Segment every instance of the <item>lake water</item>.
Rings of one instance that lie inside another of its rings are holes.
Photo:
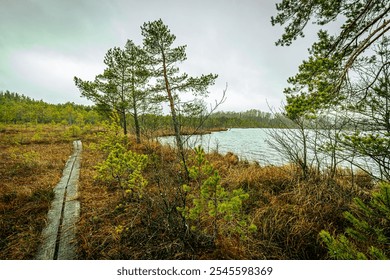
[[[244,129],[234,128],[227,131],[215,132],[210,134],[187,137],[186,145],[192,148],[198,145],[200,145],[208,152],[216,151],[222,154],[229,152],[236,154],[241,160],[255,161],[262,165],[281,165],[289,163],[289,159],[272,148],[267,141],[272,141],[272,137],[268,134],[272,131],[275,133],[282,133],[284,130],[272,129],[274,130],[257,128]],[[172,145],[174,142],[174,137],[162,137],[158,140],[164,144],[168,144]],[[365,170],[371,170],[376,167],[365,160],[359,162],[364,165]],[[341,162],[340,165],[346,167],[351,167],[350,163],[346,162]],[[320,155],[323,165],[327,160],[325,155]],[[309,160],[314,159],[309,150]]]
[[[215,132],[210,134],[202,135],[196,135],[185,138],[187,146],[192,148],[198,145],[200,145],[208,152],[216,151],[222,154],[226,154],[227,152],[231,152],[237,155],[241,159],[251,161],[256,161],[263,165],[281,165],[287,163],[278,152],[273,149],[267,142],[271,137],[268,135],[269,129],[250,128],[246,129],[234,128],[227,131]],[[174,144],[174,137],[162,137],[158,140],[164,144]]]

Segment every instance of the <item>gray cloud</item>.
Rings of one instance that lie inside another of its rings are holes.
[[[133,39],[138,45],[142,43],[140,27],[144,22],[162,18],[176,36],[178,45],[186,44],[188,60],[182,65],[182,69],[193,75],[212,73],[220,74],[215,86],[211,88],[210,102],[219,97],[227,82],[229,84],[226,101],[220,109],[225,110],[245,110],[254,108],[268,111],[268,103],[273,107],[279,107],[284,98],[282,92],[288,77],[295,73],[299,64],[307,55],[306,50],[315,36],[311,35],[289,48],[275,47],[274,43],[282,33],[281,27],[271,27],[270,17],[275,14],[275,1],[244,0],[186,1],[172,0],[160,1],[156,0],[138,1],[112,0],[103,1],[85,0],[2,0],[0,12],[0,54],[0,90],[11,90],[53,103],[71,101],[79,103],[88,103],[85,99],[79,98],[79,93],[73,82],[73,76],[78,76],[84,79],[92,79],[104,69],[103,58],[106,51],[113,46],[123,47],[127,39]]]

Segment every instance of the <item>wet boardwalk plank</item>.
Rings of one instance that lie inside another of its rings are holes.
[[[55,197],[48,212],[47,225],[42,232],[42,243],[38,250],[36,259],[41,260],[69,260],[76,259],[77,255],[76,254],[77,249],[75,241],[76,229],[76,224],[80,215],[80,204],[78,200],[78,183],[80,168],[80,162],[82,146],[81,141],[73,141],[74,152],[67,162],[64,169],[62,178],[54,189]]]

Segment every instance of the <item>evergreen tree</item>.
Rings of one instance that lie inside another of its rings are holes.
[[[379,39],[383,37],[390,28],[388,17],[390,9],[390,5],[387,1],[375,0],[356,1],[344,0],[322,0],[296,1],[284,0],[276,6],[278,13],[276,16],[271,18],[272,24],[286,25],[282,38],[277,41],[277,45],[290,45],[299,36],[304,36],[304,29],[309,24],[310,20],[314,18],[314,24],[324,26],[333,21],[338,20],[343,23],[338,34],[334,36],[330,36],[327,31],[320,30],[318,41],[314,44],[312,49],[313,53],[309,60],[301,65],[300,73],[307,65],[317,66],[316,71],[312,71],[314,81],[321,83],[326,81],[326,75],[327,71],[333,72],[338,71],[338,84],[334,85],[334,90],[339,90],[342,83],[348,76],[349,70],[360,56],[373,45],[378,44]],[[310,78],[306,76],[306,81]]]
[[[356,82],[350,84],[346,93],[347,98],[342,103],[344,110],[349,112],[351,117],[349,121],[357,130],[353,133],[343,132],[343,146],[353,154],[365,158],[369,158],[376,163],[378,172],[374,175],[382,180],[390,181],[390,156],[389,152],[390,144],[390,45],[390,37],[384,37],[373,51],[373,56],[359,58],[360,67],[356,71]],[[376,75],[376,79],[372,81],[366,78]]]
[[[150,78],[150,74],[147,68],[148,66],[148,62],[146,54],[143,49],[136,45],[129,39],[125,47],[125,53],[129,56],[130,68],[130,89],[129,93],[130,101],[129,107],[131,108],[131,114],[134,120],[135,131],[136,135],[137,143],[141,142],[140,114],[148,111],[150,107],[152,107],[154,103],[149,97],[150,93],[146,88],[146,84]]]
[[[304,36],[304,29],[314,17],[314,24],[324,26],[336,19],[343,23],[338,34],[331,36],[327,31],[321,30],[318,34],[318,41],[314,43],[310,51],[310,57],[300,65],[298,74],[288,80],[292,86],[285,90],[288,103],[286,109],[289,114],[293,117],[305,111],[311,111],[324,106],[334,106],[339,100],[343,87],[352,75],[351,69],[357,64],[359,58],[366,51],[377,45],[380,40],[390,28],[388,17],[390,6],[389,1],[373,0],[358,1],[340,0],[322,0],[296,1],[284,0],[276,6],[278,14],[271,19],[272,24],[286,25],[282,38],[277,41],[277,45],[289,45],[300,36]],[[375,77],[370,77],[372,82]]]
[[[7,123],[37,123],[41,124],[46,123],[59,123],[72,124],[76,122],[79,126],[85,123],[98,123],[101,119],[93,108],[89,106],[77,105],[73,103],[59,104],[49,104],[41,100],[38,101],[17,93],[12,93],[8,91],[2,92],[0,90],[0,122]]]
[[[74,77],[75,84],[79,89],[82,95],[96,104],[101,108],[107,108],[116,111],[120,116],[123,129],[125,136],[127,133],[126,117],[128,105],[128,100],[127,96],[129,79],[127,70],[128,60],[123,50],[117,47],[108,50],[103,61],[108,66],[104,71],[104,73],[96,76],[94,81],[84,81],[78,77]]]
[[[162,20],[144,23],[141,29],[142,31],[144,47],[150,58],[150,61],[153,66],[154,74],[157,79],[155,87],[156,91],[164,92],[164,96],[161,96],[162,100],[167,101],[169,105],[177,147],[188,179],[188,170],[185,157],[183,141],[180,128],[180,124],[177,110],[180,103],[179,92],[191,92],[198,96],[205,97],[208,93],[207,91],[209,86],[213,85],[217,76],[213,74],[203,75],[200,77],[191,77],[185,73],[180,74],[180,70],[177,65],[187,59],[185,50],[187,46],[173,46],[176,38]]]
[[[243,202],[249,198],[248,194],[240,188],[234,189],[230,191],[221,186],[221,178],[217,171],[206,158],[204,149],[199,146],[194,149],[195,154],[193,159],[194,163],[189,169],[190,182],[182,186],[185,193],[184,207],[178,207],[178,210],[186,220],[186,224],[192,232],[199,234],[207,234],[211,236],[214,243],[223,235],[236,235],[245,240],[249,234],[256,231],[257,227],[249,222],[248,218],[242,211]]]
[[[304,29],[313,18],[313,24],[324,26],[335,20],[342,23],[339,32],[331,36],[327,30],[318,31],[318,40],[314,43],[309,51],[309,58],[299,66],[299,72],[288,80],[290,86],[285,89],[287,103],[285,107],[286,115],[293,120],[321,118],[325,115],[333,115],[334,120],[343,119],[345,126],[356,131],[339,137],[343,139],[332,139],[332,143],[344,144],[340,147],[333,147],[333,151],[342,150],[339,156],[356,164],[356,157],[370,158],[377,163],[381,172],[381,179],[389,179],[389,165],[388,148],[390,147],[389,134],[385,124],[389,122],[388,90],[389,60],[386,33],[390,28],[388,17],[390,10],[389,1],[371,0],[360,1],[338,0],[327,1],[323,0],[295,1],[284,0],[276,6],[278,14],[270,20],[273,25],[279,24],[285,26],[285,31],[281,39],[277,41],[277,45],[287,46],[300,36],[304,36]],[[375,53],[374,57],[365,57],[365,53]],[[333,127],[338,126],[335,122]]]
[[[336,259],[388,259],[390,255],[390,183],[382,183],[378,192],[373,193],[371,200],[368,204],[357,198],[354,200],[355,210],[353,213],[348,211],[343,214],[348,221],[352,225],[347,228],[345,233],[334,237],[327,231],[321,231],[320,236],[327,247],[330,257]]]
[[[106,110],[115,111],[119,114],[124,133],[127,136],[127,115],[130,111],[134,119],[137,139],[140,143],[139,110],[141,107],[141,103],[146,104],[147,93],[145,85],[149,77],[146,67],[146,60],[142,49],[129,40],[123,50],[117,47],[109,49],[104,58],[104,62],[107,66],[103,74],[97,75],[94,81],[84,81],[76,77],[74,79],[76,85],[80,90],[82,95],[96,103],[101,108]]]

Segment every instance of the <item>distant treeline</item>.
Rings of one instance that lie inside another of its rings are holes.
[[[38,123],[42,124],[49,123],[59,123],[72,125],[75,124],[94,124],[100,122],[102,118],[98,112],[91,106],[86,106],[68,102],[64,104],[50,104],[43,101],[38,101],[17,93],[7,91],[1,92],[0,90],[0,122],[5,123],[11,123],[15,124],[22,123]]]
[[[264,112],[254,109],[243,112],[216,112],[211,115],[206,121],[204,126],[207,128],[219,127],[222,128],[281,128],[292,127],[293,125],[288,119],[281,114],[273,114],[268,112]]]
[[[68,102],[64,104],[50,104],[43,101],[38,101],[24,95],[8,91],[0,91],[0,122],[12,124],[29,123],[38,123],[42,124],[49,123],[59,123],[73,125],[92,124],[96,124],[108,118],[107,111],[101,110],[95,106],[86,106]],[[202,127],[203,129],[222,128],[279,128],[289,126],[290,122],[281,114],[273,114],[253,109],[243,112],[224,112],[222,111],[214,113],[204,120]],[[141,117],[141,121],[146,127],[163,128],[170,128],[170,116],[146,114]],[[183,117],[183,125],[191,127],[195,124],[199,124],[198,120],[193,120],[189,118]],[[128,123],[133,123],[129,118]]]

